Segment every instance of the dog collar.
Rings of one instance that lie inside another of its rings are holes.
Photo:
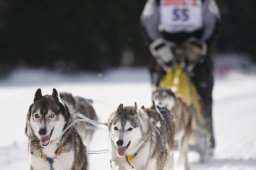
[[[50,165],[50,170],[54,170],[53,164],[54,160],[53,159],[48,157],[47,159]]]
[[[133,170],[134,168],[134,166],[132,164],[133,161],[137,154],[137,153],[133,154],[126,154],[125,156],[128,163],[132,168]]]
[[[44,161],[48,161],[50,165],[50,170],[54,170],[53,163],[54,163],[54,159],[56,159],[61,153],[63,151],[64,145],[62,145],[62,146],[58,148],[55,152],[55,154],[56,154],[54,158],[48,157],[42,152],[42,149],[41,151],[42,157],[46,160]]]

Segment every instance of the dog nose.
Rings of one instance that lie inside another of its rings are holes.
[[[46,129],[43,128],[39,130],[39,134],[42,135],[46,135]]]
[[[123,144],[123,140],[119,140],[116,142],[117,146],[122,146]]]

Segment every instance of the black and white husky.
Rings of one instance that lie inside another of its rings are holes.
[[[29,108],[29,111],[27,115],[26,128],[26,134],[29,140],[29,152],[31,167],[32,170],[87,170],[87,163],[86,149],[82,141],[75,128],[76,127],[71,126],[70,128],[66,129],[71,123],[71,117],[69,111],[65,105],[61,103],[59,99],[57,90],[53,89],[52,95],[46,95],[42,96],[41,89],[38,89],[35,94],[34,101]]]
[[[157,87],[152,93],[152,100],[154,100],[156,104],[156,105],[161,106],[162,109],[166,108],[167,109],[173,114],[175,125],[175,142],[177,142],[179,152],[178,165],[186,170],[189,170],[188,154],[189,140],[191,138],[192,134],[192,113],[189,107],[185,104],[180,97],[176,96],[174,92],[168,88]]]
[[[128,170],[132,169],[141,170],[173,170],[173,152],[174,130],[174,123],[165,118],[172,120],[172,118],[167,115],[163,115],[154,108],[145,108],[143,107],[138,109],[136,105],[134,107],[130,106],[124,107],[121,103],[116,111],[109,117],[108,124],[111,139],[112,149],[111,168],[117,170]]]

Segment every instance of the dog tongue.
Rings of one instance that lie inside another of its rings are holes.
[[[41,137],[41,139],[40,140],[43,145],[47,145],[48,144],[50,139],[50,135],[45,136]]]
[[[126,152],[127,148],[125,147],[118,147],[118,155],[120,156],[124,156]]]

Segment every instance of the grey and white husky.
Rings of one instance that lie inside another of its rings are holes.
[[[31,165],[31,170],[87,170],[87,163],[86,148],[83,143],[80,137],[75,128],[72,125],[69,129],[65,130],[71,123],[72,121],[68,108],[64,104],[60,102],[57,90],[53,89],[52,95],[46,95],[42,96],[41,89],[38,89],[35,94],[34,102],[30,105],[28,115],[27,113],[26,129],[25,131],[29,141],[29,153]]]
[[[74,96],[70,93],[64,92],[60,92],[60,97],[63,102],[67,105],[70,111],[71,115],[74,120],[78,118],[84,118],[84,117],[97,121],[98,119],[97,115],[94,108],[92,104],[94,102],[90,99],[86,99],[82,97],[78,96]],[[81,122],[76,124],[76,128],[78,132],[82,139],[83,143],[87,146],[88,146],[92,139],[93,135],[95,131],[95,127],[92,125],[88,123]]]
[[[153,91],[152,95],[152,99],[156,104],[156,105],[161,107],[162,109],[166,108],[167,109],[173,114],[175,122],[175,141],[177,142],[178,146],[179,153],[178,164],[179,166],[183,166],[184,169],[187,170],[189,169],[188,156],[188,149],[189,139],[191,138],[192,130],[192,115],[191,111],[188,107],[182,100],[181,98],[177,97],[173,91],[168,88],[164,88],[158,87]]]
[[[173,151],[174,129],[174,124],[164,119],[167,117],[171,120],[173,119],[167,115],[163,115],[154,108],[145,108],[143,107],[138,109],[136,105],[134,106],[128,106],[124,107],[123,104],[120,104],[116,111],[111,114],[108,121],[108,126],[110,134],[112,149],[111,168],[117,170],[128,170],[132,169],[141,170],[173,170]]]

